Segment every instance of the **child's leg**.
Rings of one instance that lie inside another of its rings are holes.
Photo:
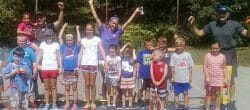
[[[49,98],[51,87],[49,78],[43,78],[44,83],[44,87],[45,91],[44,89],[44,94],[45,104],[49,104]]]
[[[221,94],[221,90],[217,90],[219,91],[216,91],[215,96],[215,110],[220,110],[221,100],[221,96],[220,98]]]
[[[132,89],[127,89],[128,93],[129,101],[129,107],[132,107],[133,95],[133,93]]]
[[[69,105],[69,104],[70,96],[69,98],[70,92],[70,85],[65,85],[65,97],[66,101],[65,105]]]
[[[35,100],[34,95],[32,95],[29,97],[29,101],[31,102],[32,109],[35,109],[36,108],[36,104],[34,98]]]
[[[122,91],[122,106],[126,106],[126,94],[127,90],[125,89],[121,89]]]
[[[206,110],[210,110],[211,100],[212,93],[211,89],[212,88],[207,85],[205,85],[206,91],[205,105],[206,109],[205,107]]]
[[[106,86],[106,94],[107,102],[108,106],[111,105],[111,101],[110,97],[111,93],[111,86],[110,85],[108,86],[104,85]]]
[[[178,107],[179,103],[179,94],[177,93],[175,93],[174,100],[175,102],[175,106]]]
[[[116,106],[117,94],[118,94],[117,87],[118,86],[112,86],[111,91],[112,89],[113,95],[113,105]]]
[[[74,104],[77,104],[78,100],[78,92],[77,81],[72,87],[73,91],[73,94]]]
[[[187,107],[189,103],[189,102],[188,89],[186,92],[185,90],[183,94],[184,96],[184,103],[185,107]]]
[[[57,78],[50,78],[49,77],[51,86],[52,100],[52,104],[56,105],[57,97]]]
[[[90,84],[91,94],[91,98],[90,99],[92,100],[92,104],[96,105],[95,104],[96,90],[96,84],[95,86],[96,78],[96,73],[91,73],[90,76]]]
[[[90,103],[90,74],[88,73],[83,73],[83,75],[85,82],[85,95],[87,101],[86,104],[87,105],[91,104]]]

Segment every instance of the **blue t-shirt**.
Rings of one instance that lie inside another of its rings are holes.
[[[62,62],[64,70],[69,71],[73,71],[77,66],[78,58],[78,54],[80,50],[80,46],[79,46],[76,44],[72,45],[74,46],[68,47],[65,43],[61,45],[62,57]]]
[[[27,67],[33,68],[33,62],[37,61],[36,60],[36,55],[34,51],[34,50],[29,47],[27,47],[27,46],[23,48],[25,52],[25,54],[22,62],[27,65],[29,66]],[[8,62],[13,63],[14,61],[13,56],[13,52],[15,48],[11,50],[8,56]]]
[[[148,49],[144,49],[140,51],[137,56],[137,63],[138,63],[140,64],[139,69],[139,77],[143,79],[147,78],[151,78],[150,71],[151,61],[151,57],[152,51],[146,50]]]
[[[122,78],[132,78],[133,76],[134,67],[133,66],[133,60],[132,62],[131,58],[129,58],[123,57],[121,60],[122,64],[122,68],[121,75]]]
[[[21,73],[19,73],[14,76],[10,79],[10,82],[11,92],[28,92],[28,84],[27,82],[30,77],[31,77],[32,73],[31,69],[27,66],[29,65],[24,64],[24,63],[20,65],[16,65],[15,63],[9,63],[6,67],[5,71],[4,69],[4,74],[5,76],[11,73],[13,71],[11,70],[17,69],[24,68],[22,69],[28,73],[28,77],[25,75]]]

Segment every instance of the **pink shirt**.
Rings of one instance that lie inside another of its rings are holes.
[[[22,21],[18,26],[18,29],[25,32],[31,32],[32,30],[32,25],[23,23]]]
[[[215,56],[210,53],[208,53],[205,60],[207,61],[207,65],[206,66],[208,70],[208,75],[210,79],[210,86],[221,86],[219,87],[223,86],[224,82],[224,76],[225,78],[223,71],[223,65],[224,59],[224,55],[220,53],[219,55]]]

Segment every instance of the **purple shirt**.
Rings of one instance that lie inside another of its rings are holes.
[[[123,33],[123,31],[121,27],[118,27],[116,31],[112,32],[105,24],[103,24],[99,27],[101,42],[102,40],[102,44],[104,48],[106,54],[108,53],[110,45],[113,44],[117,45],[118,46],[119,46],[119,42],[121,37]],[[102,59],[101,57],[98,58]]]

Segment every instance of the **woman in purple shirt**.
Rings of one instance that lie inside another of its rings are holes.
[[[91,9],[91,11],[94,17],[95,18],[99,28],[100,37],[102,42],[102,44],[106,53],[108,53],[108,50],[111,44],[114,44],[118,46],[118,47],[120,46],[119,43],[121,37],[124,31],[127,27],[128,25],[134,18],[137,14],[139,12],[143,13],[142,12],[142,9],[139,7],[135,10],[128,20],[121,26],[118,25],[119,22],[119,18],[115,16],[110,18],[109,21],[109,23],[107,25],[101,22],[101,21],[98,17],[94,7],[93,4],[93,0],[89,0],[89,4]],[[102,68],[103,66],[104,65],[98,67],[101,72],[104,79],[104,72]],[[102,64],[103,60],[103,58],[99,57],[100,62],[98,63],[101,64]],[[102,92],[103,90],[103,94],[105,94],[104,92],[105,87],[103,85]],[[105,95],[103,95],[104,99],[106,99]]]

